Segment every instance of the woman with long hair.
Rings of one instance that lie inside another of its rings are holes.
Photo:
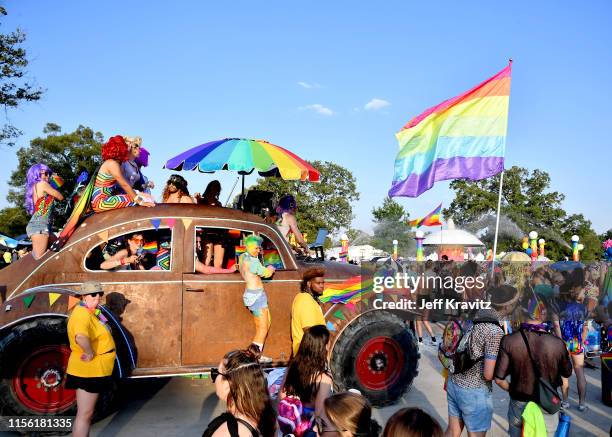
[[[298,397],[303,407],[303,416],[302,421],[311,419],[313,414],[319,416],[323,414],[325,399],[330,396],[333,384],[332,377],[327,365],[328,346],[330,334],[327,328],[323,325],[315,325],[305,330],[297,353],[290,362],[280,390],[280,399],[291,397]]]
[[[359,394],[352,392],[343,392],[330,396],[324,401],[325,417],[318,416],[315,421],[316,425],[317,435],[324,437],[376,437],[380,434],[381,428],[379,424],[371,418],[371,407],[366,398]]]
[[[140,252],[144,244],[144,237],[141,232],[137,232],[129,236],[126,248],[120,250],[101,263],[100,268],[104,270],[146,270],[142,262],[143,257]]]
[[[279,218],[277,225],[283,236],[289,241],[290,234],[293,234],[298,244],[308,253],[309,249],[308,245],[298,227],[295,215],[297,208],[297,203],[295,199],[292,195],[287,194],[280,199],[276,210],[278,214]]]
[[[120,165],[128,159],[128,147],[122,136],[117,135],[112,137],[102,146],[102,157],[104,161],[99,170],[96,176],[91,202],[92,209],[96,212],[101,212],[126,207],[139,205],[152,207],[154,204],[145,200],[141,195],[139,197],[122,174]]]
[[[189,203],[193,204],[194,202],[192,198],[189,193],[188,186],[187,188],[188,183],[182,176],[177,174],[172,174],[168,180],[166,186],[163,191],[162,196],[162,203]]]
[[[222,204],[219,198],[221,190],[221,183],[217,180],[212,180],[207,186],[203,194],[196,193],[195,196],[198,204],[218,207],[222,207]]]
[[[50,217],[53,205],[56,200],[63,200],[63,195],[51,186],[49,182],[52,172],[50,168],[44,164],[40,163],[32,166],[28,169],[26,177],[26,183],[25,206],[27,212],[32,216],[26,228],[26,233],[32,242],[33,254],[34,259],[40,259],[47,249],[49,237],[51,229]]]
[[[211,378],[214,384],[217,396],[226,403],[227,411],[211,421],[202,437],[234,437],[238,436],[267,437],[275,437],[276,427],[275,414],[268,391],[266,378],[257,360],[256,356],[245,350],[235,350],[226,354],[219,364],[218,368],[211,369]]]

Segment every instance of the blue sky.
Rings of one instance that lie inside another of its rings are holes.
[[[41,134],[46,122],[53,122],[72,132],[80,123],[102,132],[107,137],[115,134],[140,135],[152,155],[146,174],[161,186],[171,173],[160,168],[169,157],[201,143],[225,137],[262,138],[292,150],[304,158],[334,161],[352,170],[362,198],[354,208],[354,227],[371,231],[371,208],[380,205],[390,186],[397,146],[394,135],[412,116],[471,87],[505,67],[510,56],[514,59],[506,163],[549,171],[553,188],[567,195],[563,206],[570,213],[584,213],[599,233],[612,227],[610,114],[609,103],[612,99],[612,3],[607,1],[573,2],[419,2],[413,1],[363,2],[250,2],[116,2],[44,2],[27,0],[2,2],[10,14],[1,21],[3,33],[18,26],[26,31],[30,75],[47,91],[41,101],[8,113],[11,121],[24,131],[20,145]],[[417,199],[399,198],[413,218],[425,214],[442,201],[447,206],[454,196],[446,183],[440,183]],[[185,173],[192,191],[200,191],[213,176],[222,180],[224,200],[237,176],[230,173],[211,175]],[[16,165],[15,151],[5,147],[0,149],[4,169],[0,175],[0,206],[6,206],[7,178]]]

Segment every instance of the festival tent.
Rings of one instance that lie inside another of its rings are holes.
[[[441,259],[442,255],[447,255],[449,259],[459,261],[464,261],[464,249],[468,247],[484,247],[485,245],[474,235],[467,231],[456,228],[452,219],[447,220],[447,228],[427,235],[423,241],[423,246],[431,246],[438,247],[438,255]]]

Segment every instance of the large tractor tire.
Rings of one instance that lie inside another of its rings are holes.
[[[65,318],[39,318],[12,328],[4,332],[0,340],[0,415],[4,416],[59,415],[68,416],[76,414],[76,391],[64,388],[67,363],[70,355]],[[108,393],[100,396],[96,408],[96,416],[100,417],[109,409],[114,393]]]
[[[410,386],[417,374],[419,356],[417,343],[413,334],[402,320],[389,312],[381,311],[371,311],[355,320],[342,332],[333,349],[331,364],[334,381],[341,390],[358,389],[374,406],[381,407],[396,402]]]

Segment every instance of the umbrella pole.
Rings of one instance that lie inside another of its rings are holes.
[[[242,178],[242,187],[241,204],[241,208],[244,212],[244,200],[245,182],[245,176],[243,173]]]

